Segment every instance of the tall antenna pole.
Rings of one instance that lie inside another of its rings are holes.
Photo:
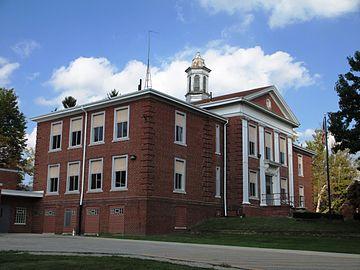
[[[146,77],[144,87],[144,89],[152,88],[151,74],[150,67],[150,35],[153,31],[149,30],[148,33],[148,47],[147,64]]]

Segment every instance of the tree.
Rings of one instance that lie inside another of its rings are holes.
[[[66,108],[70,108],[76,106],[77,101],[74,97],[70,96],[66,96],[68,97],[65,97],[63,101],[62,102],[62,103],[65,109]]]
[[[25,135],[26,123],[24,115],[19,110],[17,97],[15,93],[14,89],[10,89],[0,88],[0,167],[14,169],[21,168],[23,163],[22,153],[26,146],[26,140]]]
[[[343,75],[340,73],[335,89],[339,97],[339,111],[330,113],[329,116],[330,123],[329,130],[334,136],[338,144],[335,145],[335,150],[339,150],[349,149],[350,153],[354,154],[360,151],[360,81],[360,77],[354,74],[360,73],[360,51],[356,51],[353,57],[348,57],[347,59],[350,66],[350,71]]]
[[[347,150],[330,153],[329,156],[330,178],[332,198],[332,207],[335,212],[339,212],[342,205],[346,200],[346,189],[348,186],[359,174],[356,168],[357,164],[356,160],[350,155],[349,150]],[[328,211],[327,199],[327,178],[325,168],[326,161],[325,156],[326,152],[325,147],[322,143],[322,130],[318,128],[313,136],[313,141],[306,141],[308,149],[313,150],[315,154],[312,165],[314,198],[314,204],[318,212],[324,212]]]
[[[360,181],[354,180],[349,186],[347,190],[347,198],[350,204],[354,209],[359,208],[360,208]]]
[[[107,95],[108,99],[110,99],[114,97],[118,96],[119,92],[115,89],[111,90]]]

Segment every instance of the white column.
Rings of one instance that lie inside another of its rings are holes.
[[[289,173],[288,171],[289,177],[289,194],[290,198],[289,199],[290,201],[290,205],[293,206],[294,204],[294,185],[293,166],[293,162],[292,143],[292,139],[290,138],[288,138],[288,167]]]
[[[279,159],[279,136],[278,132],[274,132],[274,148],[275,152],[274,150],[275,156],[275,162],[279,163],[280,162]]]
[[[243,204],[250,204],[249,201],[249,192],[248,187],[249,189],[248,169],[248,122],[246,119],[242,119],[242,146],[243,152],[242,150],[243,175]]]
[[[265,156],[264,151],[264,128],[263,126],[259,126],[259,145],[260,161],[259,159],[260,167],[260,206],[266,206],[266,190],[265,171],[265,167],[264,160]]]
[[[282,204],[281,203],[280,198],[281,198],[280,193],[280,169],[281,168],[277,169],[276,173],[273,177],[273,185],[274,201],[274,205],[278,206]]]

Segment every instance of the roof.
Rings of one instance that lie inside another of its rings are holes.
[[[1,192],[0,192],[3,197],[3,195],[12,196],[25,197],[38,198],[42,198],[44,195],[44,191],[29,191],[15,190],[5,189],[1,189]]]
[[[214,113],[208,111],[199,107],[161,92],[150,88],[134,92],[109,99],[105,99],[70,108],[65,109],[38,116],[30,118],[33,121],[38,122],[42,122],[57,119],[66,116],[71,115],[78,114],[84,111],[94,110],[99,108],[103,108],[118,103],[131,101],[137,99],[145,98],[151,96],[157,97],[169,102],[185,107],[189,109],[212,117],[224,122],[226,122],[226,118]]]
[[[293,148],[294,148],[302,152],[304,152],[312,156],[316,154],[314,151],[309,149],[296,144],[293,144]]]

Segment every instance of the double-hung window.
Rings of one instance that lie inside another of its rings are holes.
[[[301,186],[300,184],[299,189],[299,207],[303,208],[305,207],[304,192],[304,186]]]
[[[215,153],[218,154],[220,154],[220,125],[217,124],[216,127],[216,149]]]
[[[82,117],[78,117],[80,118],[72,118],[70,121],[70,133],[69,140],[70,140],[69,144],[70,148],[74,147],[78,147],[81,146],[82,138],[82,121],[83,123]]]
[[[286,138],[282,137],[280,137],[280,162],[282,165],[286,165]]]
[[[177,143],[185,145],[186,143],[186,114],[182,112],[176,111],[175,114],[175,143]]]
[[[68,164],[68,168],[67,187],[67,192],[71,193],[72,192],[77,192],[79,191],[79,187],[80,169],[80,161],[75,161],[77,162],[69,162]]]
[[[288,199],[288,183],[287,178],[281,178],[280,189],[281,194],[281,198],[282,202],[285,202],[286,203]]]
[[[252,198],[258,198],[258,179],[257,172],[253,171],[249,171],[249,197]]]
[[[121,107],[123,108],[119,108],[115,109],[114,116],[114,141],[128,139],[129,129],[129,107]]]
[[[54,165],[49,165],[48,168],[48,173],[47,190],[47,194],[58,194],[59,192],[59,181],[60,165],[58,164]]]
[[[103,165],[103,160],[102,158],[100,159],[94,159],[89,161],[89,191],[93,191],[97,192],[98,191],[102,191],[102,185]]]
[[[104,132],[105,120],[105,112],[99,112],[101,113],[96,113],[92,114],[92,120],[91,138],[91,143],[95,144],[104,142]]]
[[[127,188],[127,175],[128,175],[127,171],[128,159],[127,155],[122,155],[124,156],[114,156],[113,158],[112,173],[112,190],[126,190]]]
[[[302,155],[298,155],[298,176],[303,176],[303,157]]]
[[[273,152],[272,154],[272,133],[268,132],[265,132],[265,158],[266,160],[270,160],[274,159],[272,157]]]
[[[258,156],[256,155],[257,151],[257,127],[253,125],[249,125],[249,155],[254,156]]]
[[[216,188],[215,197],[220,198],[221,196],[220,194],[221,190],[220,185],[221,187],[221,171],[220,167],[216,167]]]
[[[186,161],[182,159],[178,158],[175,158],[174,171],[174,192],[178,192],[183,193],[185,192],[185,177],[186,165]]]
[[[61,146],[62,130],[62,122],[51,123],[51,130],[50,145],[50,149],[48,150],[52,151],[61,150]]]

